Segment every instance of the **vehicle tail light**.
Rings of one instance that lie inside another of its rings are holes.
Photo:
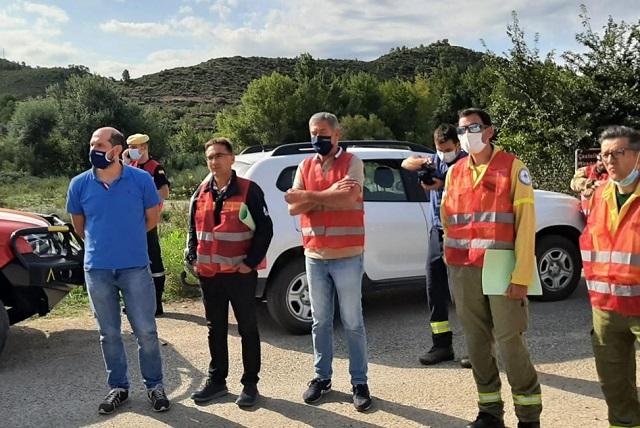
[[[28,254],[33,252],[33,248],[32,247],[25,237],[21,237],[16,240],[16,247],[17,251],[21,254]]]

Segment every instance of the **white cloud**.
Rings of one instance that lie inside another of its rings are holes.
[[[66,12],[62,9],[56,6],[53,6],[36,3],[29,2],[25,2],[23,5],[24,10],[29,13],[39,14],[42,18],[60,23],[65,23],[69,21],[69,18]]]
[[[238,4],[237,0],[216,0],[210,7],[210,11],[218,16],[221,20],[227,19],[231,13],[236,7]]]
[[[100,24],[100,28],[103,32],[124,34],[137,37],[154,38],[169,35],[171,29],[169,25],[160,23],[148,22],[137,23],[133,22],[125,22],[114,20],[113,19],[105,23]]]
[[[193,9],[191,6],[187,5],[181,5],[178,12],[180,14],[191,14],[193,13]]]

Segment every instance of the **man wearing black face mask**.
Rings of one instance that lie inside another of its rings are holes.
[[[85,251],[84,264],[86,285],[92,309],[96,318],[104,360],[108,375],[107,381],[110,391],[99,406],[99,414],[111,414],[128,396],[129,384],[126,357],[121,335],[120,294],[124,299],[127,309],[127,316],[137,339],[140,368],[149,399],[152,403],[153,410],[159,412],[168,410],[170,404],[163,387],[163,379],[161,359],[154,315],[156,307],[154,298],[155,290],[149,267],[149,258],[147,252],[146,232],[156,226],[158,219],[158,207],[160,200],[151,176],[144,171],[123,165],[119,162],[125,140],[121,132],[113,128],[100,128],[93,133],[90,142],[90,161],[93,167],[73,178],[70,183],[67,198],[67,211],[71,214],[72,222],[77,233],[85,239]]]
[[[334,305],[336,295],[344,331],[349,350],[350,370],[354,407],[359,411],[367,411],[372,404],[367,382],[367,343],[361,303],[361,284],[363,272],[364,222],[363,194],[364,170],[362,161],[355,156],[344,151],[338,144],[340,132],[337,117],[331,113],[321,112],[313,115],[309,122],[312,147],[317,154],[304,160],[298,168],[292,188],[285,195],[290,215],[302,215],[300,219],[306,258],[306,267],[313,318],[312,335],[315,359],[315,378],[310,381],[302,399],[307,403],[315,403],[331,389]]]

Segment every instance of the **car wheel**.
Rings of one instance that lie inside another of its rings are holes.
[[[575,243],[566,237],[561,235],[545,235],[538,239],[536,243],[536,253],[538,268],[543,294],[542,296],[532,296],[533,300],[550,301],[557,301],[565,299],[573,293],[577,286],[580,280],[581,270],[581,259],[579,251]]]
[[[311,330],[312,321],[309,291],[304,262],[304,258],[296,258],[289,263],[277,272],[269,285],[267,292],[267,307],[270,314],[278,323],[288,331],[295,334],[308,334]]]
[[[1,354],[6,342],[8,336],[9,330],[9,319],[8,314],[4,305],[2,301],[0,301],[0,354]]]

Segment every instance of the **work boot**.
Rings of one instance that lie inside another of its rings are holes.
[[[428,352],[421,356],[419,358],[420,363],[424,365],[434,365],[446,361],[450,361],[454,359],[454,352],[452,346],[446,347],[439,347],[433,346]]]
[[[480,411],[475,421],[465,426],[465,428],[505,428],[503,420],[496,417],[490,414]]]
[[[468,369],[472,368],[472,365],[468,356],[467,356],[460,358],[460,366],[464,368],[468,368]]]
[[[519,420],[517,427],[520,428],[540,428],[540,422],[520,422]]]
[[[255,384],[248,384],[244,386],[242,391],[235,402],[239,407],[250,407],[254,406],[257,402],[259,397],[259,392]]]
[[[228,391],[226,383],[217,383],[213,382],[209,377],[206,381],[205,386],[201,390],[194,392],[191,396],[194,402],[198,404],[207,402],[219,397],[226,395]]]

